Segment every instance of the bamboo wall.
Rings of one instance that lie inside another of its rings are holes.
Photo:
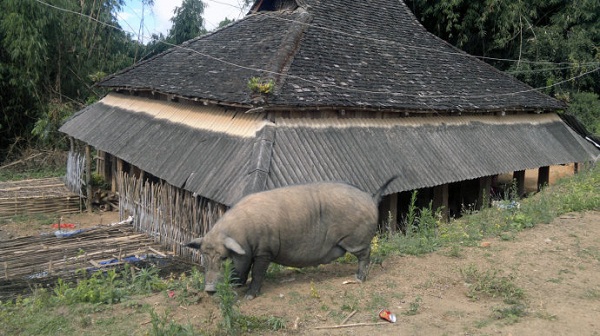
[[[205,235],[208,231],[224,213],[226,209],[224,205],[202,197],[195,197],[188,191],[182,190],[163,182],[153,183],[131,175],[126,172],[119,172],[117,179],[119,194],[119,211],[122,217],[133,216],[133,224],[136,229],[146,233],[168,250],[180,256],[195,262],[200,262],[200,257],[198,253],[184,246],[193,239]]]

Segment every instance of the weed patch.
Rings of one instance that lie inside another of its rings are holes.
[[[461,270],[461,274],[464,280],[469,285],[469,289],[467,296],[477,301],[482,296],[494,298],[501,297],[506,304],[516,304],[521,302],[524,298],[524,291],[515,284],[513,276],[502,276],[500,270],[491,269],[483,272],[479,270],[474,265],[470,265],[466,268]]]

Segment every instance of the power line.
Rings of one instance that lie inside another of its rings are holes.
[[[436,53],[461,56],[466,57],[474,57],[488,60],[521,63],[546,64],[546,65],[553,64],[559,65],[570,64],[576,64],[569,62],[532,61],[524,60],[488,57],[484,56],[477,56],[465,53],[466,52],[455,52],[445,51],[433,48],[405,44],[392,40],[382,39],[356,34],[321,26],[305,22],[274,16],[272,17],[278,20],[285,21],[303,25],[318,29],[356,38],[368,40],[384,44],[392,44],[401,46],[410,49],[414,49],[427,51]],[[600,62],[591,62],[589,63],[582,63],[586,65],[600,65]]]

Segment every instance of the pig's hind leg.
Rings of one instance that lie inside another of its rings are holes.
[[[366,280],[368,274],[370,263],[370,253],[371,249],[369,245],[368,247],[362,250],[355,252],[351,252],[356,256],[358,260],[358,269],[356,275],[357,280],[362,282]]]

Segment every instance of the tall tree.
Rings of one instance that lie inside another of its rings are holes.
[[[506,71],[534,87],[541,88],[546,93],[568,102],[574,103],[571,112],[592,111],[600,104],[597,98],[600,93],[600,23],[600,0],[519,0],[513,1],[491,0],[405,0],[406,4],[429,31],[471,54],[486,57],[483,59],[501,70]],[[600,121],[600,111],[595,111],[596,119]],[[595,93],[591,95],[581,94],[586,92]]]
[[[116,14],[123,4],[123,0],[74,1],[70,0],[1,0],[0,5],[0,105],[1,112],[0,127],[0,162],[16,145],[31,145],[33,131],[36,139],[52,143],[58,135],[56,131],[62,120],[75,110],[81,108],[95,93],[92,84],[97,77],[131,65],[135,42],[119,29]]]
[[[181,7],[176,7],[174,11],[174,15],[171,19],[173,25],[169,32],[170,39],[176,44],[180,44],[195,37],[205,34],[207,32],[204,26],[204,22],[203,17],[205,5],[201,0],[183,0]]]

